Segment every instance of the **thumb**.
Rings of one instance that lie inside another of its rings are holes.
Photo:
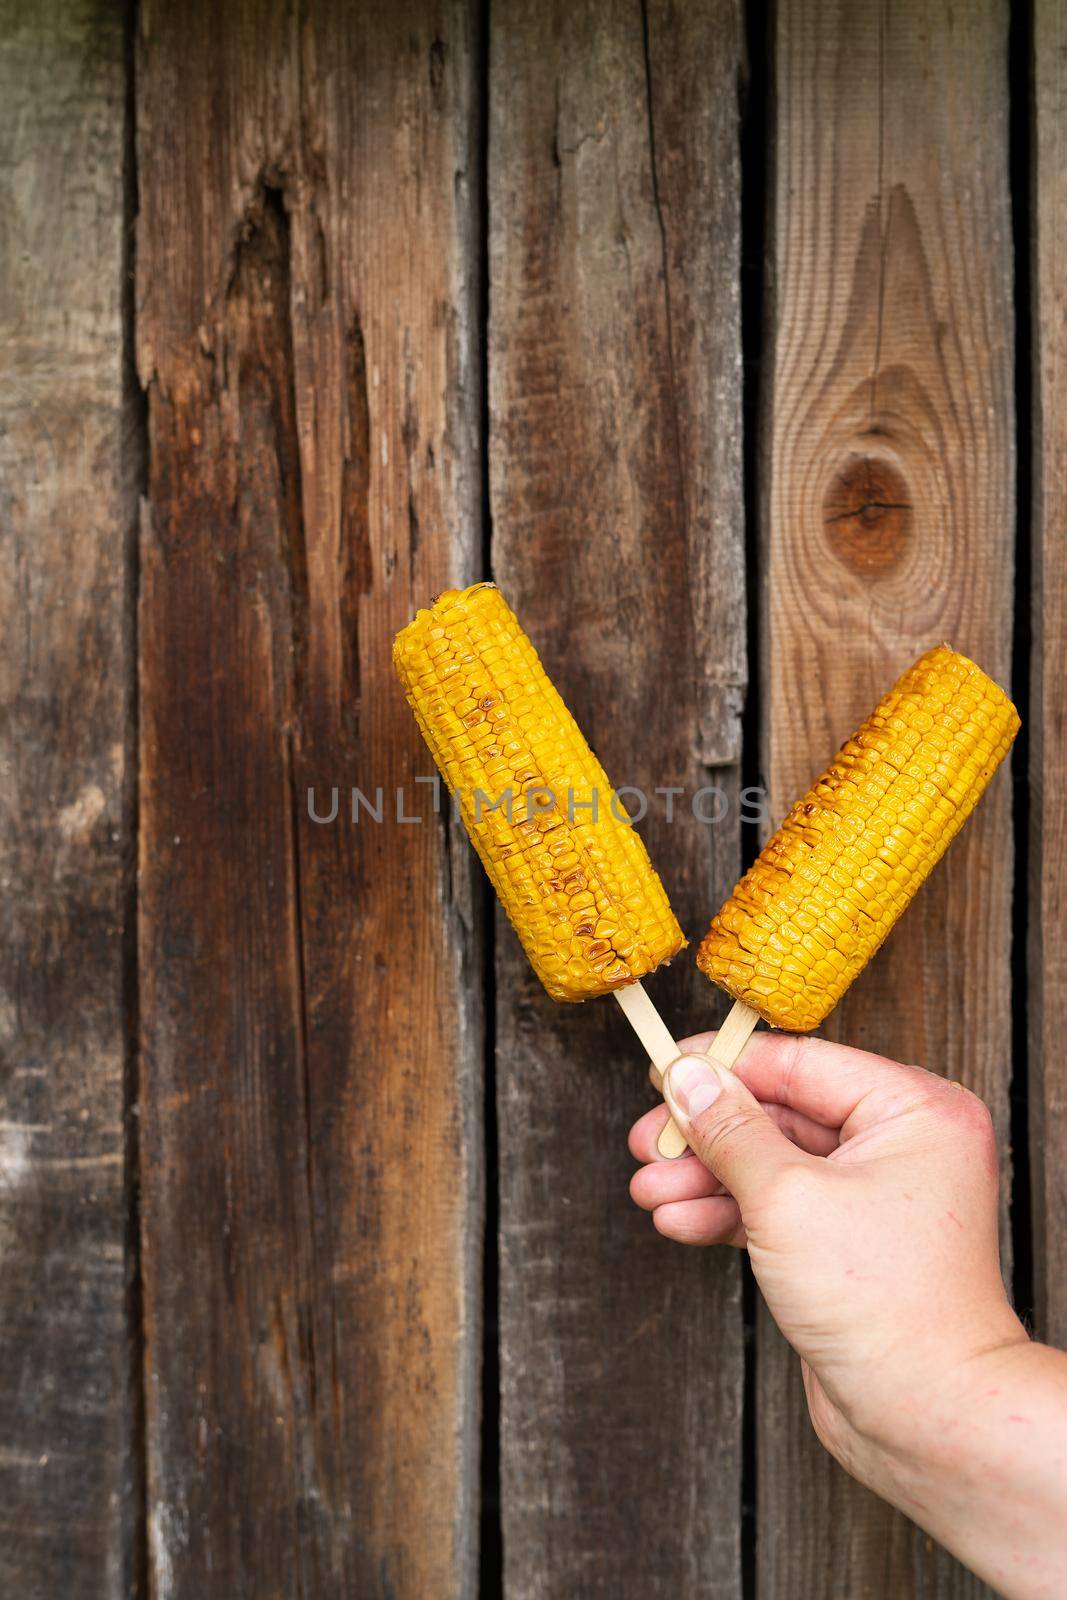
[[[684,1055],[671,1064],[664,1077],[663,1094],[676,1122],[696,1155],[715,1177],[722,1181],[744,1211],[746,1204],[753,1202],[782,1169],[804,1162],[803,1153],[783,1134],[735,1073],[702,1055]]]

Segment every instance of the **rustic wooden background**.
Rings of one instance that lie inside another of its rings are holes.
[[[1067,1343],[1067,576],[1067,295],[1067,3],[781,0],[774,14],[736,0],[188,0],[0,0],[0,503],[3,708],[0,781],[0,1593],[30,1600],[282,1600],[715,1596],[717,1600],[963,1600],[982,1587],[831,1464],[809,1433],[797,1373],[736,1255],[668,1246],[628,1204],[625,1131],[652,1093],[613,1006],[556,1009],[539,990],[453,823],[315,826],[307,787],[409,788],[427,761],[389,668],[392,632],[441,587],[496,576],[616,780],[652,787],[766,783],[777,815],[905,663],[945,637],[1012,686],[1025,718],[1015,760],[888,947],[833,1019],[834,1034],[967,1079],[992,1105],[1003,1148],[1005,1261],[1020,1307],[1044,1336]],[[759,843],[734,806],[717,829],[655,809],[644,830],[692,938]],[[720,1015],[709,987],[682,961],[656,987],[680,1033]]]

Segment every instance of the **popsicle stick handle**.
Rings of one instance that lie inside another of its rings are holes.
[[[613,992],[615,997],[655,1067],[662,1073],[681,1054],[678,1045],[639,981]],[[679,1156],[686,1150],[686,1140],[673,1120],[669,1120],[662,1131],[658,1143],[659,1152],[670,1159]]]
[[[734,1004],[719,1030],[707,1053],[710,1059],[729,1069],[733,1068],[759,1019],[759,1013],[739,1000]],[[671,1158],[680,1153],[676,1148],[677,1140],[682,1137],[672,1120],[666,1125],[659,1138],[658,1148],[660,1155]]]

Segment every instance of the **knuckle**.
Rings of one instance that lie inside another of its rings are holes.
[[[989,1107],[979,1095],[958,1082],[942,1082],[939,1095],[930,1109],[946,1134],[957,1140],[966,1140],[969,1146],[994,1162],[997,1142],[994,1121]]]
[[[718,1152],[730,1149],[747,1136],[756,1117],[764,1114],[745,1106],[738,1106],[719,1111],[717,1116],[714,1109],[697,1118],[694,1126],[701,1138],[705,1152],[713,1157]]]
[[[984,1099],[965,1085],[954,1080],[943,1081],[943,1094],[947,1094],[950,1107],[956,1116],[964,1118],[977,1132],[987,1128],[992,1133],[992,1115]]]
[[[992,1114],[986,1102],[974,1092],[965,1088],[962,1095],[962,1103],[965,1115],[975,1135],[990,1142],[994,1136],[994,1128]]]

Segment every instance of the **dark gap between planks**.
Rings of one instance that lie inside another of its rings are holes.
[[[121,282],[123,437],[125,491],[124,563],[125,575],[125,627],[128,691],[123,812],[123,885],[122,982],[124,1025],[123,1113],[124,1127],[125,1257],[128,1394],[125,1535],[123,1553],[123,1592],[132,1600],[146,1600],[149,1593],[146,1486],[147,1476],[144,1373],[145,1349],[141,1263],[139,1102],[141,1083],[139,1045],[140,1023],[138,950],[139,750],[138,609],[140,575],[139,544],[140,503],[147,490],[148,446],[147,397],[139,382],[136,363],[135,316],[136,223],[139,205],[136,132],[136,41],[139,0],[123,0],[125,95],[123,141],[123,229]]]
[[[484,1078],[484,1195],[482,1403],[480,1486],[479,1594],[482,1600],[503,1600],[503,1553],[500,1478],[499,1227],[499,1154],[496,1104],[495,893],[487,877],[482,875]],[[493,577],[489,452],[490,438],[489,391],[489,188],[488,161],[490,0],[480,0],[476,14],[476,129],[478,212],[478,329],[480,373],[481,563],[483,578]]]
[[[768,189],[769,95],[773,20],[769,0],[744,0],[744,59],[739,91],[741,238],[741,330],[743,373],[743,493],[744,497],[747,688],[742,717],[742,788],[761,785],[760,766],[760,514],[759,481],[761,386],[761,360],[763,345]],[[742,1256],[742,1303],[744,1351],[742,1401],[742,1464],[740,1488],[741,1591],[746,1600],[754,1600],[757,1590],[757,1338],[758,1294],[746,1251]],[[741,817],[741,864],[747,867],[763,847],[758,822]]]
[[[1012,751],[1014,858],[1011,952],[1012,1013],[1012,1070],[1010,1084],[1010,1133],[1013,1163],[1010,1214],[1012,1250],[1012,1290],[1016,1310],[1028,1327],[1032,1327],[1035,1303],[1029,1134],[1028,983],[1027,961],[1030,781],[1029,775],[1030,676],[1032,648],[1031,599],[1031,566],[1033,409],[1031,207],[1033,132],[1032,70],[1033,24],[1030,5],[1016,4],[1009,11],[1009,185],[1011,193],[1015,338],[1014,363],[1016,437],[1016,558],[1011,692],[1023,723]]]

